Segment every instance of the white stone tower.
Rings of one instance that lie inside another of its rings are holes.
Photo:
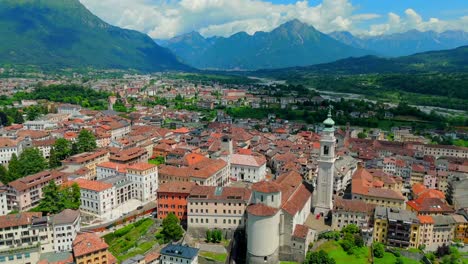
[[[321,135],[320,144],[320,155],[318,161],[319,168],[316,187],[314,191],[314,215],[320,214],[325,217],[334,205],[332,200],[333,194],[334,172],[335,153],[336,139],[334,135],[335,129],[334,125],[335,123],[331,117],[331,108],[329,109],[328,118],[323,123],[325,127]]]

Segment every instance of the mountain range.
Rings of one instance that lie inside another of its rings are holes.
[[[205,69],[238,70],[247,70],[280,68],[311,65],[325,63],[345,58],[369,55],[376,55],[380,57],[398,57],[427,51],[451,49],[468,44],[468,33],[463,31],[447,31],[440,33],[432,31],[422,32],[415,30],[387,35],[359,37],[345,31],[331,33],[327,35],[298,20],[292,20],[282,25],[270,32],[256,32],[253,36],[241,31],[229,37],[215,37],[205,38],[196,31],[167,40],[157,42],[173,51],[181,61],[198,68]]]
[[[37,65],[43,68],[80,68],[85,67],[123,69],[134,69],[144,71],[175,70],[186,70],[191,68],[179,62],[170,51],[158,45],[148,36],[136,31],[124,29],[107,24],[89,11],[77,0],[0,0],[0,9],[0,64],[8,64]]]
[[[468,44],[468,33],[463,31],[447,31],[439,33],[432,31],[423,32],[416,30],[412,30],[402,33],[398,33],[376,36],[370,36],[358,37],[353,35],[349,32],[343,31],[330,33],[329,36],[348,45],[358,48],[372,51],[379,55],[392,57],[403,56],[429,51],[451,49]]]
[[[317,74],[344,75],[375,74],[390,74],[403,73],[407,74],[428,73],[468,73],[468,46],[462,46],[454,49],[437,51],[432,51],[394,58],[384,58],[370,55],[357,58],[348,58],[339,60],[329,63],[313,65],[302,67],[294,67],[279,69],[261,70],[251,73],[257,75],[275,76],[280,75],[289,75],[293,74],[298,76],[302,75]]]
[[[298,20],[293,20],[281,25],[270,32],[256,32],[253,36],[241,31],[227,38],[221,37],[205,38],[195,31],[160,43],[175,53],[181,61],[197,68],[203,69],[248,70],[270,68],[277,68],[309,65],[334,61],[338,59],[350,57],[357,57],[374,53],[363,49],[350,46],[334,39],[310,26],[303,23]]]

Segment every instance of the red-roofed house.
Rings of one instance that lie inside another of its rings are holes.
[[[75,263],[80,264],[85,264],[89,263],[98,264],[113,264],[118,263],[116,259],[108,250],[109,247],[105,241],[97,235],[93,233],[82,233],[77,235],[77,236],[73,242],[73,254],[75,259]]]
[[[115,194],[115,189],[112,184],[99,181],[95,181],[84,179],[79,178],[73,181],[73,182],[77,183],[80,188],[81,196],[81,203],[80,210],[95,214],[101,216],[105,214],[110,213],[116,204]]]
[[[232,177],[238,180],[252,182],[258,182],[264,180],[266,175],[266,159],[262,154],[253,155],[233,154],[230,156],[231,170],[231,177]]]

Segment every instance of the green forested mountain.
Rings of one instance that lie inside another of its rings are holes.
[[[259,74],[274,75],[297,74],[307,75],[308,74],[350,74],[389,73],[417,73],[440,72],[468,72],[468,46],[463,46],[455,49],[425,52],[403,57],[391,58],[383,58],[375,56],[366,56],[355,58],[349,58],[335,61],[330,63],[320,64],[302,67],[294,67],[281,69],[263,70],[258,71]]]
[[[84,67],[130,69],[149,71],[187,69],[188,67],[179,62],[170,51],[157,45],[151,38],[144,34],[135,31],[123,29],[107,24],[87,10],[78,0],[0,0],[0,64],[38,65],[42,68],[75,68]]]
[[[227,38],[219,37],[205,39],[200,35],[194,32],[163,42],[166,46],[179,56],[182,61],[192,66],[204,69],[245,70],[278,68],[309,65],[334,61],[342,58],[362,56],[373,53],[363,49],[355,48],[340,42],[320,32],[313,27],[296,20],[293,20],[282,25],[270,32],[256,32],[253,36],[243,32],[237,33]]]
[[[411,103],[468,110],[468,45],[451,50],[435,51],[416,54],[408,56],[389,59],[369,56],[339,60],[331,63],[308,66],[250,72],[246,74],[285,80],[292,84],[301,84],[321,90],[363,94],[377,98],[395,101],[406,100]]]

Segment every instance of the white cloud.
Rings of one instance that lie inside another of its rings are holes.
[[[326,33],[337,30],[347,30],[353,33],[372,35],[405,31],[410,29],[443,31],[449,29],[461,29],[468,28],[468,17],[463,17],[457,20],[449,21],[432,18],[426,21],[413,9],[408,8],[402,17],[394,13],[389,13],[386,23],[368,25],[373,20],[382,16],[378,14],[369,14],[357,13],[357,8],[353,6],[349,0],[324,0],[319,4],[311,6],[307,0],[300,0],[293,4],[274,4],[261,0],[80,0],[89,10],[111,24],[126,28],[142,31],[154,38],[168,38],[191,31],[199,31],[205,36],[211,36],[215,35],[226,36],[242,31],[252,34],[257,31],[269,31],[281,24],[295,18],[309,24]],[[366,28],[361,27],[365,20]]]
[[[450,20],[443,20],[436,18],[429,18],[428,20],[424,20],[414,9],[410,8],[405,10],[405,16],[401,17],[393,12],[388,13],[388,18],[386,23],[378,24],[371,25],[369,30],[365,32],[361,32],[362,34],[373,35],[378,35],[392,33],[402,32],[414,29],[421,31],[427,31],[432,30],[438,32],[449,30],[466,30],[468,27],[468,16],[465,16],[458,19]]]

